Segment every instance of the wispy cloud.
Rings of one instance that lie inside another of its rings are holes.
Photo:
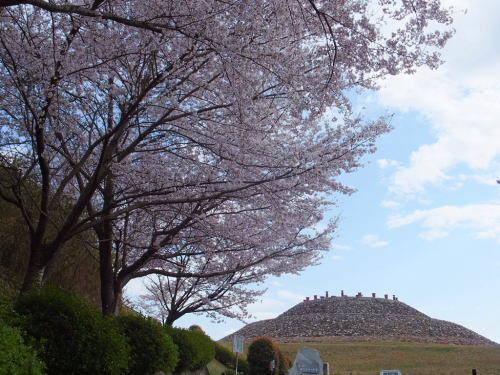
[[[144,278],[139,278],[141,279],[133,279],[127,283],[124,293],[129,297],[131,298],[135,298],[145,294],[148,292],[144,284],[148,280]]]
[[[336,261],[338,261],[342,259],[342,257],[338,255],[335,255],[331,257],[331,260]]]
[[[423,229],[419,236],[424,239],[431,240],[447,237],[451,232],[460,228],[470,229],[476,238],[485,239],[495,239],[500,242],[500,205],[494,204],[480,204],[476,205],[454,206],[444,206],[426,210],[416,210],[409,214],[405,215],[394,215],[389,218],[388,225],[391,228],[401,227],[416,223],[419,223]]]
[[[401,204],[395,201],[389,200],[383,200],[380,205],[385,208],[392,209],[397,209],[401,207]]]
[[[346,245],[337,244],[333,244],[332,243],[331,248],[337,250],[342,250],[346,251],[351,250],[351,247]]]
[[[379,235],[370,234],[366,234],[361,238],[360,242],[370,247],[375,248],[385,247],[385,246],[389,245],[389,242],[382,240],[377,236]]]
[[[377,161],[377,165],[381,168],[383,169],[389,167],[394,167],[392,168],[399,166],[400,163],[397,161],[389,159],[384,159],[378,159]]]
[[[280,289],[274,292],[267,292],[260,301],[249,306],[248,309],[254,318],[253,320],[269,319],[274,318],[294,305],[304,299],[304,296],[285,289]]]

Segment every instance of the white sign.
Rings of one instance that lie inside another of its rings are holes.
[[[399,370],[382,370],[381,372],[380,370],[380,375],[402,375],[401,371]]]
[[[233,338],[233,352],[238,353],[243,353],[244,349],[244,342],[245,338],[242,336],[238,335],[234,335]]]

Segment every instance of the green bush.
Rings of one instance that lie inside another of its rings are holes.
[[[133,375],[151,375],[158,371],[169,372],[174,370],[178,362],[178,351],[172,339],[163,328],[160,324],[151,319],[147,319],[141,316],[128,315],[119,317],[118,321],[124,333],[128,338],[131,349],[131,361],[128,374]]]
[[[194,324],[195,325],[191,325],[188,329],[191,331],[199,331],[203,333],[205,333],[203,329],[202,330],[201,326]]]
[[[118,375],[126,371],[128,367],[129,347],[115,319],[107,318],[80,298],[57,289],[45,288],[21,296],[16,306],[17,311],[21,316],[20,323],[21,327],[29,336],[33,337],[33,343],[40,357],[46,363],[48,375]]]
[[[272,341],[272,340],[266,337],[258,337],[250,345],[248,351],[247,358],[250,368],[250,375],[274,375],[279,373],[279,354],[278,349]],[[274,371],[270,371],[270,364],[274,359],[275,367]]]
[[[167,331],[172,337],[179,350],[179,361],[175,371],[178,372],[188,370],[192,371],[201,368],[214,359],[215,355],[215,350],[213,341],[205,334],[197,330],[187,330],[166,326]]]
[[[236,361],[236,355],[229,349],[225,346],[216,342],[215,343],[215,359],[227,367],[234,370]],[[238,372],[240,373],[249,374],[249,365],[247,360],[240,356],[238,358]]]
[[[0,296],[0,320],[4,321],[5,323],[9,324],[17,319],[17,313],[15,312],[13,299],[5,297],[6,296]]]
[[[279,347],[275,344],[275,346],[278,352],[278,360],[279,364],[278,369],[279,375],[285,375],[289,372],[288,371],[292,365],[292,361],[291,360],[287,355],[283,353]]]
[[[250,372],[249,367],[250,369],[249,364],[247,360],[243,358],[239,357],[238,360],[238,373],[249,374]]]
[[[230,368],[234,368],[235,362],[236,361],[235,354],[226,347],[225,346],[218,343],[215,343],[215,359],[216,359],[221,363]]]
[[[44,364],[38,359],[33,349],[25,344],[19,329],[8,326],[6,323],[0,320],[0,374],[17,375],[43,375]]]

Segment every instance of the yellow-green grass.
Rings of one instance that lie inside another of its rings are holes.
[[[222,375],[220,374],[225,373],[229,374],[230,373],[228,368],[218,361],[214,359],[209,364],[208,362],[207,368],[210,375]]]
[[[408,343],[351,343],[329,342],[302,342],[300,343],[279,343],[282,351],[294,359],[297,352],[302,346],[308,346],[319,350],[322,360],[330,363],[330,374],[353,375],[378,375],[381,369],[400,369],[404,375],[470,375],[473,368],[477,369],[477,375],[500,375],[500,347],[460,346],[453,346],[436,344]]]
[[[477,369],[477,375],[500,375],[500,347],[464,346],[418,343],[380,342],[361,342],[349,343],[326,341],[322,342],[316,339],[310,342],[305,341],[294,343],[278,343],[283,352],[293,360],[298,350],[304,346],[315,348],[319,351],[323,361],[330,363],[330,375],[378,375],[380,370],[387,369],[400,369],[404,375],[470,375],[473,368]],[[245,347],[246,352],[251,340],[247,340]],[[221,342],[230,348],[231,343]]]
[[[220,375],[224,374],[229,375],[233,375],[235,374],[235,370],[227,367],[226,366],[215,359],[213,360],[207,364],[207,369],[209,373],[209,375]],[[239,375],[243,375],[239,370],[238,372]]]

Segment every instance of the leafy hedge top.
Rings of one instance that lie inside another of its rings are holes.
[[[229,349],[225,346],[219,343],[215,342],[215,359],[216,359],[227,367],[231,369],[235,369],[236,359],[236,355]],[[249,374],[249,365],[247,360],[239,356],[238,361],[238,372],[241,372],[245,374]]]
[[[282,353],[278,345],[273,342],[270,338],[264,337],[258,337],[249,346],[247,357],[250,369],[250,375],[285,375],[291,363],[289,358]],[[271,361],[274,361],[274,369],[271,370],[270,365]]]
[[[19,329],[11,327],[1,320],[0,321],[0,374],[19,375],[23,375],[27,374],[34,375],[43,375],[44,364],[38,359],[34,350],[25,344]]]
[[[188,330],[166,326],[165,328],[172,337],[179,350],[179,362],[175,371],[178,372],[188,370],[196,370],[206,365],[215,358],[215,349],[213,341],[204,333],[198,330]]]
[[[90,306],[81,298],[54,288],[45,288],[22,295],[17,302],[16,309],[21,316],[20,325],[25,332],[34,338],[34,344],[42,359],[47,366],[48,375],[118,375],[123,373],[128,367],[129,347],[115,320],[103,317],[100,312]]]
[[[172,339],[163,328],[160,324],[153,320],[139,316],[127,315],[118,318],[119,323],[128,339],[131,347],[131,361],[128,374],[133,375],[151,375],[159,371],[170,372],[174,370],[178,362],[178,351]]]

